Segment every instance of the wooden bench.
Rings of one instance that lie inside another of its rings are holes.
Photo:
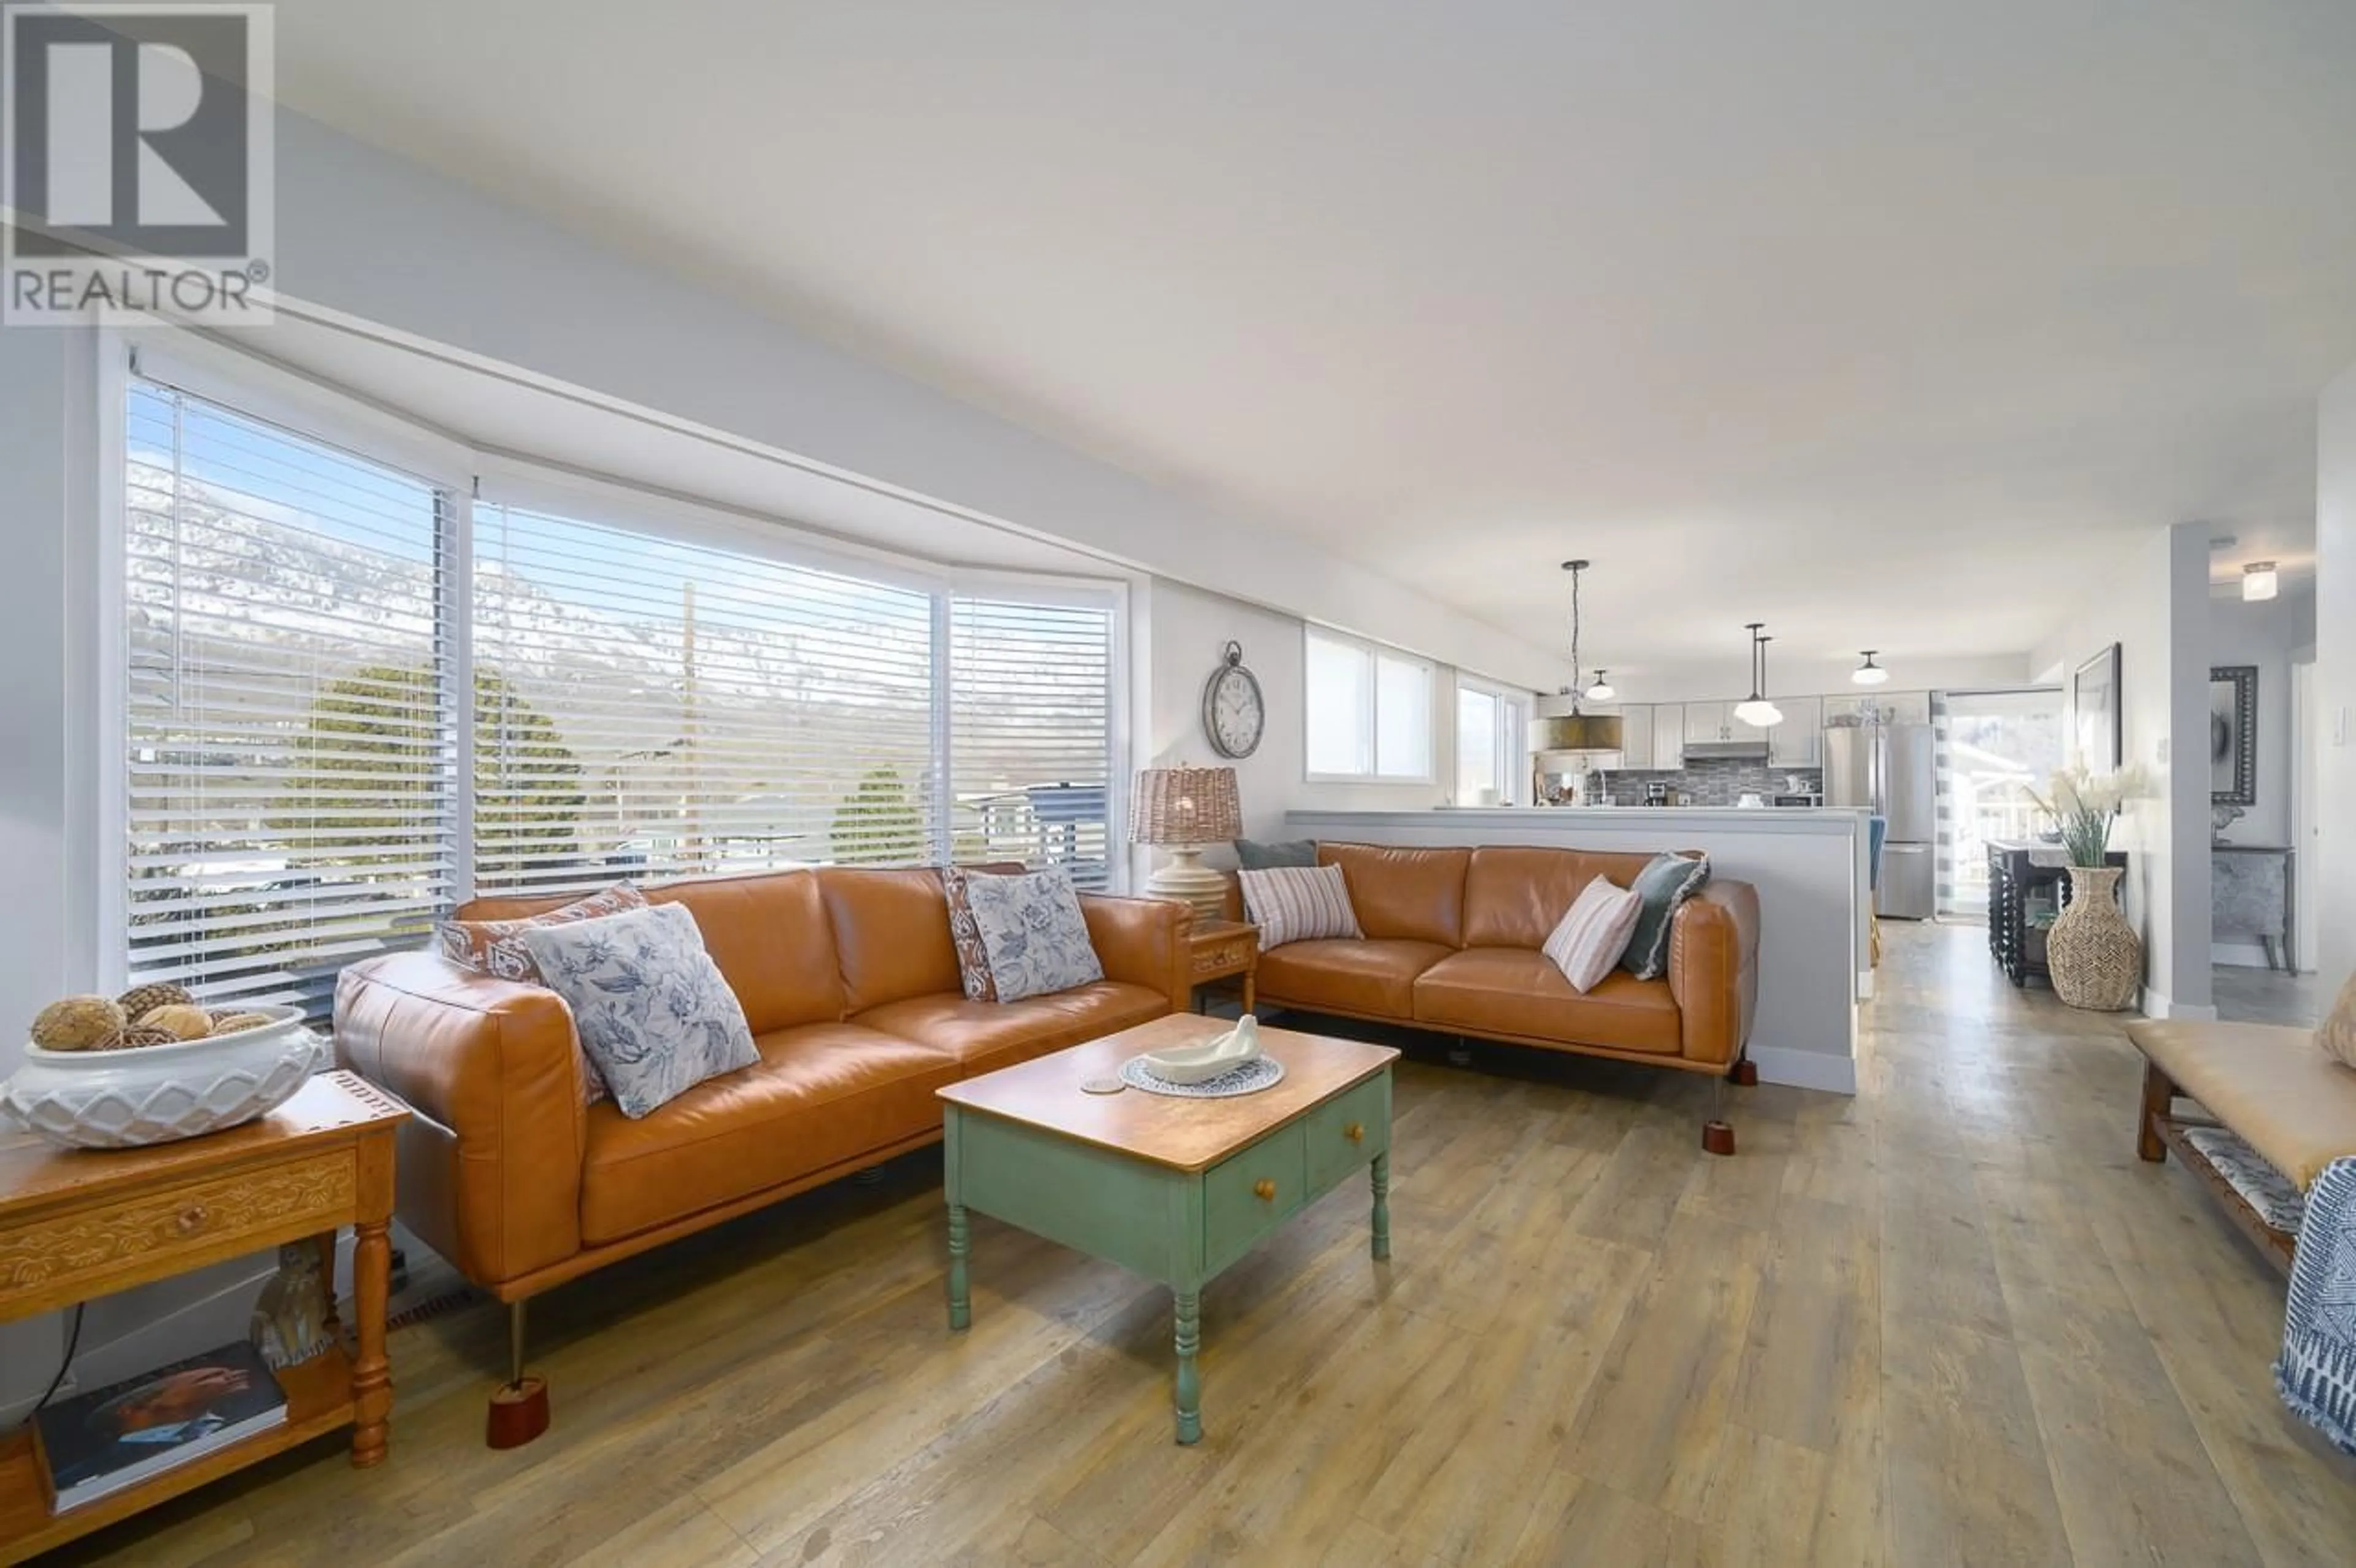
[[[2233,1133],[2303,1194],[2332,1159],[2356,1155],[2356,1073],[2319,1049],[2310,1029],[2245,1023],[2141,1020],[2127,1025],[2126,1032],[2147,1060],[2137,1124],[2137,1153],[2145,1160],[2158,1162],[2172,1148],[2218,1198],[2228,1214],[2286,1274],[2296,1247],[2296,1233],[2271,1225],[2186,1136],[2190,1128],[2221,1125]],[[2206,1116],[2180,1115],[2176,1103],[2179,1097],[2194,1102]]]

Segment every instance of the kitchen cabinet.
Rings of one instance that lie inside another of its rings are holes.
[[[1622,725],[1622,748],[1618,765],[1625,769],[1645,769],[1655,766],[1655,709],[1646,705],[1636,704],[1624,707],[1620,713]]]
[[[1889,724],[1927,724],[1931,721],[1930,693],[1926,691],[1890,692],[1880,699],[1884,723]]]
[[[1630,766],[1671,772],[1682,768],[1684,761],[1686,704],[1658,704],[1652,707],[1652,749],[1648,758],[1640,762],[1631,756]]]
[[[1776,766],[1813,768],[1822,766],[1822,731],[1825,714],[1825,699],[1814,697],[1786,697],[1774,699],[1783,715],[1783,721],[1769,731],[1770,763]]]
[[[1826,722],[1852,719],[1861,722],[1870,714],[1877,714],[1883,724],[1927,724],[1930,720],[1930,694],[1927,690],[1833,695],[1823,699],[1823,717]]]
[[[1722,701],[1709,702],[1688,702],[1683,706],[1682,735],[1685,744],[1721,741],[1734,738],[1730,703]]]

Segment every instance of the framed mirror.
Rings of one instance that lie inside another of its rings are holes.
[[[2212,805],[2255,805],[2254,721],[2258,669],[2254,666],[2213,667],[2211,671],[2209,740]]]
[[[2121,645],[2114,643],[2079,666],[2072,676],[2071,709],[2073,728],[2075,760],[2092,773],[2102,774],[2120,767],[2123,758],[2123,711],[2120,705]]]

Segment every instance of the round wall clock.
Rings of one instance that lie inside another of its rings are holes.
[[[1222,666],[1208,678],[1203,697],[1203,720],[1208,740],[1219,755],[1230,759],[1247,758],[1256,751],[1263,735],[1266,715],[1262,691],[1254,675],[1243,664],[1240,644],[1231,640],[1225,645]]]

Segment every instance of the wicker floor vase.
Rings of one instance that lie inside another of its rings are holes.
[[[2072,896],[2048,933],[2047,960],[2054,990],[2063,1002],[2083,1009],[2115,1011],[2136,1005],[2143,971],[2143,944],[2118,905],[2115,889],[2123,872],[2118,867],[2071,867]]]

